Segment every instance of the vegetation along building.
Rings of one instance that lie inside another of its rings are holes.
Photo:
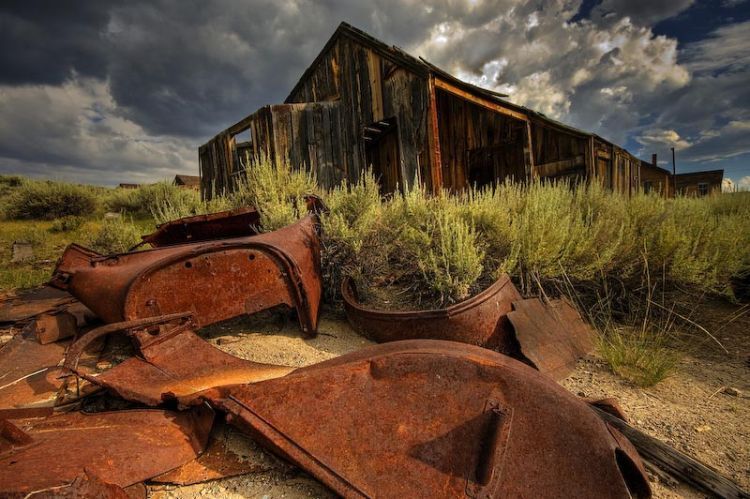
[[[244,169],[265,157],[314,171],[321,186],[332,187],[345,179],[354,182],[367,167],[372,168],[385,194],[416,180],[435,192],[442,188],[458,190],[470,185],[480,186],[507,179],[523,180],[532,178],[569,179],[576,183],[590,178],[613,190],[629,194],[642,187],[643,163],[626,150],[594,134],[557,122],[535,111],[507,102],[504,95],[463,82],[420,58],[416,58],[394,46],[390,46],[343,22],[291,91],[284,104],[266,106],[223,131],[199,149],[201,188],[204,197],[234,189]],[[665,182],[660,180],[665,195],[670,195]]]

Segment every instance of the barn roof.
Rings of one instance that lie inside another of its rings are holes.
[[[196,186],[196,187],[200,185],[200,176],[186,175],[179,174],[175,176],[174,183],[178,185],[192,186]]]

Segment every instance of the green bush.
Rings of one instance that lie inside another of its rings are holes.
[[[14,189],[8,198],[5,211],[8,218],[13,219],[38,219],[51,220],[67,216],[82,216],[89,215],[98,208],[98,199],[96,190],[90,187],[66,183],[45,181],[44,182],[28,181]]]
[[[119,217],[117,218],[105,219],[103,223],[96,233],[89,239],[89,244],[91,248],[103,254],[120,253],[127,251],[141,241],[139,228],[131,221]]]
[[[67,232],[74,231],[81,227],[85,220],[83,217],[77,216],[67,216],[55,220],[52,224],[49,229],[52,232]]]
[[[307,213],[304,197],[310,194],[316,194],[318,190],[314,175],[299,169],[294,169],[285,162],[277,165],[266,159],[251,165],[245,172],[245,177],[240,181],[236,190],[229,196],[233,206],[254,206],[259,210],[261,217],[261,230],[266,231],[271,231],[293,223]]]

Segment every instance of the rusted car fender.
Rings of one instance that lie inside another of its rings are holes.
[[[354,282],[347,277],[342,284],[342,295],[348,320],[358,332],[380,343],[385,342],[410,339],[434,339],[454,341],[495,349],[509,354],[516,351],[511,328],[506,316],[511,310],[511,303],[522,298],[514,286],[507,274],[503,274],[497,281],[480,293],[466,300],[446,308],[420,311],[389,311],[370,308],[361,304],[358,299]]]
[[[378,345],[299,370],[277,379],[208,391],[198,398],[228,413],[228,420],[303,469],[344,497],[538,497],[618,498],[649,497],[651,493],[643,465],[634,449],[602,421],[588,405],[530,367],[498,353],[462,343],[427,340],[411,340]]]
[[[311,214],[296,223],[272,232],[246,237],[177,245],[136,252],[105,256],[74,244],[68,247],[58,263],[50,284],[71,293],[103,320],[110,323],[181,312],[191,312],[200,327],[244,314],[250,314],[282,304],[296,308],[301,330],[306,335],[315,335],[317,328],[322,287],[320,273],[320,244],[317,232],[317,215]]]

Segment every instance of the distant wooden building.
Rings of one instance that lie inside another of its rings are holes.
[[[141,184],[131,183],[119,183],[117,188],[126,189],[137,189],[141,187]]]
[[[641,160],[640,170],[641,186],[644,193],[658,193],[665,197],[674,197],[674,182],[672,174],[667,170],[657,166],[656,154],[653,154],[651,163]]]
[[[706,196],[720,193],[722,189],[723,175],[723,170],[714,170],[710,171],[704,171],[688,173],[680,173],[675,176],[677,193],[686,196]]]
[[[641,188],[642,162],[626,150],[594,134],[551,120],[542,114],[506,101],[504,95],[463,82],[424,60],[416,58],[343,22],[282,104],[266,106],[223,131],[199,148],[202,196],[233,190],[244,169],[265,157],[315,172],[321,186],[332,187],[343,180],[356,181],[365,169],[371,166],[385,193],[416,180],[435,192],[442,188],[458,190],[474,184],[480,186],[507,179],[524,180],[534,178],[568,179],[573,182],[596,181],[615,191],[629,194]]]
[[[175,176],[173,181],[174,185],[189,189],[198,190],[200,189],[201,181],[201,177],[192,175],[183,175],[179,174]]]

